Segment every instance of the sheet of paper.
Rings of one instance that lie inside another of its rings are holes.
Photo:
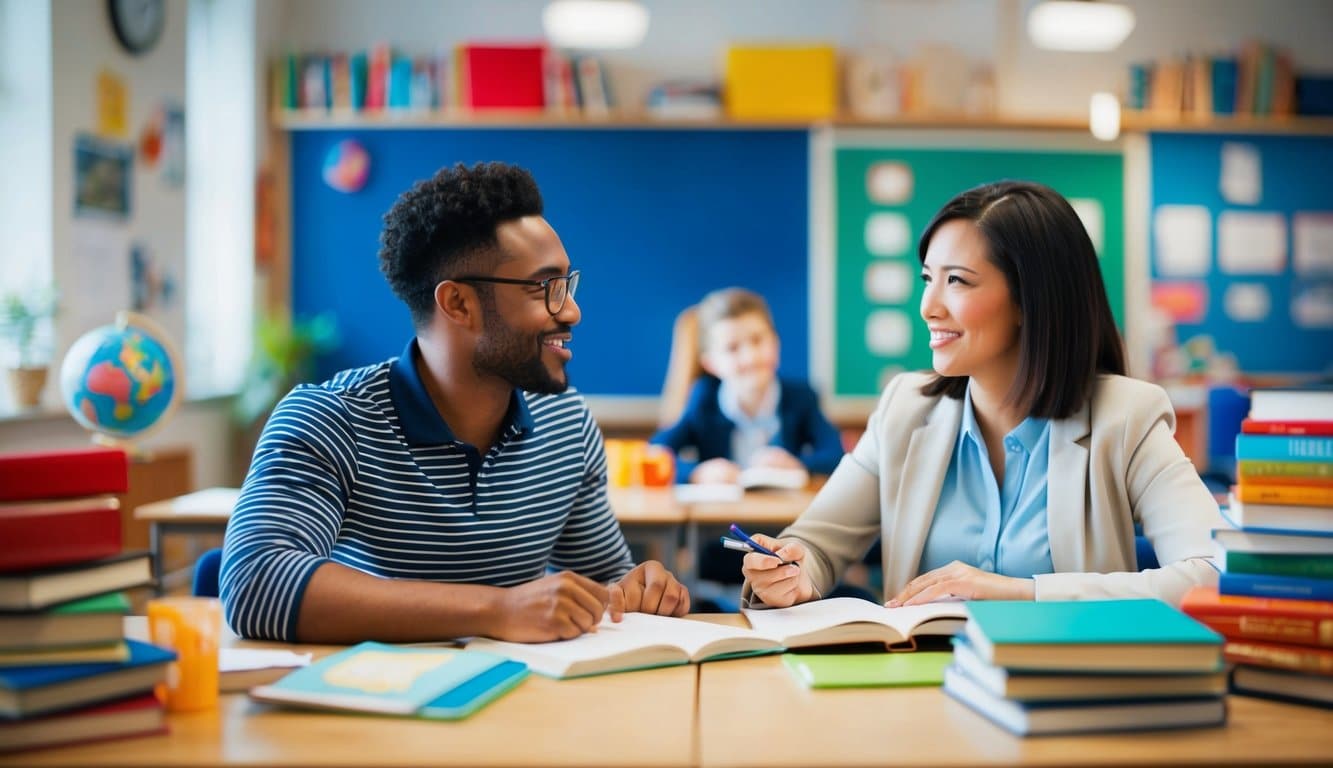
[[[872,353],[888,357],[902,357],[911,349],[912,329],[912,319],[904,312],[896,310],[877,310],[868,316],[866,324],[866,346]]]
[[[866,298],[873,302],[887,304],[904,304],[910,299],[917,275],[914,262],[910,265],[906,262],[894,260],[870,263],[865,273],[864,288]]]
[[[909,221],[903,214],[894,212],[877,212],[867,218],[865,230],[865,242],[866,250],[875,256],[899,256],[907,254],[912,245],[912,234]]]
[[[1153,226],[1157,272],[1163,277],[1200,277],[1209,272],[1211,244],[1211,215],[1208,209],[1202,206],[1176,205],[1162,205],[1155,210]]]
[[[1333,213],[1323,212],[1299,212],[1293,215],[1293,268],[1298,275],[1307,276],[1333,276]]]
[[[64,287],[61,303],[63,310],[69,314],[67,329],[77,337],[90,330],[113,322],[117,312],[130,307],[131,289],[129,251],[127,228],[119,222],[92,218],[76,218],[71,223],[71,253],[72,279]]]
[[[1282,213],[1264,212],[1225,211],[1218,218],[1218,264],[1222,272],[1229,274],[1280,274],[1285,271],[1287,259],[1285,218]]]
[[[1271,293],[1266,285],[1255,283],[1234,283],[1227,288],[1223,300],[1223,306],[1226,313],[1231,319],[1240,322],[1263,322],[1269,318],[1272,302]]]
[[[307,666],[312,661],[312,654],[275,649],[229,648],[220,648],[219,653],[219,673],[278,668],[297,668]]]
[[[1240,205],[1258,205],[1262,196],[1262,166],[1260,153],[1254,145],[1236,142],[1225,142],[1221,150],[1221,169],[1219,185],[1222,196],[1228,203]]]

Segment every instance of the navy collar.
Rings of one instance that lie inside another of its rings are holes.
[[[402,354],[390,363],[389,378],[390,396],[398,415],[404,438],[409,446],[422,446],[452,444],[460,442],[434,405],[416,368],[415,361],[420,354],[417,340],[414,336],[407,344]],[[522,390],[513,389],[502,432],[505,438],[533,431],[535,424]]]

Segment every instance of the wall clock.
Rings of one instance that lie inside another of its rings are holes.
[[[165,20],[165,0],[108,0],[108,11],[114,32],[118,41],[125,50],[134,55],[139,55],[152,49],[158,41],[163,31]]]

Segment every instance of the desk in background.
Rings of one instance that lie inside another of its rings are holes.
[[[134,519],[148,523],[149,529],[149,545],[152,556],[153,572],[157,594],[164,594],[165,562],[164,543],[165,537],[175,534],[224,533],[228,521],[239,497],[240,490],[233,488],[212,488],[140,506],[134,509]]]

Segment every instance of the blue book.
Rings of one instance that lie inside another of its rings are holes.
[[[1149,699],[1122,701],[1018,702],[998,696],[977,683],[954,665],[945,671],[944,691],[948,694],[1009,731],[1021,736],[1138,730],[1152,730],[1221,725],[1226,721],[1226,700],[1220,696],[1171,699]]]
[[[1235,112],[1238,71],[1238,63],[1235,58],[1225,57],[1218,57],[1213,59],[1211,63],[1212,85],[1212,100],[1214,113],[1220,115],[1230,115]]]
[[[1241,460],[1265,460],[1327,462],[1333,461],[1333,437],[1323,437],[1255,434],[1239,434],[1236,438],[1236,459]]]
[[[969,618],[963,633],[979,657],[987,663],[1012,669],[1123,672],[1214,672],[1220,664],[1223,638],[1208,627],[1159,600],[1049,601],[975,601],[965,604]]]
[[[51,712],[122,697],[149,690],[165,678],[167,664],[177,658],[174,652],[135,640],[126,640],[129,650],[129,658],[119,662],[87,663],[0,668],[0,718],[16,718]]]
[[[1252,596],[1270,598],[1289,598],[1293,599],[1333,601],[1333,579],[1322,579],[1291,576],[1282,576],[1227,572],[1220,575],[1218,588],[1220,594]]]
[[[438,719],[464,718],[517,685],[528,675],[527,665],[493,654],[452,648],[399,646],[366,641],[293,672],[274,683],[252,689],[249,695],[259,700],[307,708]]]

